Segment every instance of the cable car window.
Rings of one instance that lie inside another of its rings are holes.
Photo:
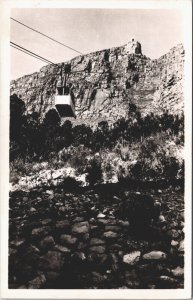
[[[70,91],[69,88],[70,87],[64,87],[64,95],[68,95]]]
[[[59,95],[63,95],[63,87],[57,87],[58,96]]]

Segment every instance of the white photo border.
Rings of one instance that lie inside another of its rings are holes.
[[[68,0],[0,0],[0,9],[1,25],[0,31],[1,35],[0,54],[0,137],[0,173],[1,226],[1,297],[12,299],[109,299],[191,299],[192,265],[192,220],[191,216],[192,208],[192,131],[192,32],[192,0],[173,0],[161,1],[163,0],[147,1],[128,0],[122,1],[100,0],[96,1]],[[46,290],[24,290],[8,289],[8,212],[9,208],[8,204],[9,194],[9,111],[10,57],[10,13],[12,8],[90,8],[131,9],[179,9],[184,12],[185,56],[185,86],[184,90],[185,102],[184,115],[185,113],[185,276],[184,289],[168,289],[162,290],[158,289],[134,290],[132,289],[90,290]]]

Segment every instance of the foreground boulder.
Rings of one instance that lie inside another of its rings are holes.
[[[152,251],[143,255],[143,259],[148,260],[162,260],[166,259],[166,254],[164,252],[160,251]]]
[[[134,251],[131,253],[127,254],[123,256],[123,262],[126,264],[130,265],[134,265],[139,261],[141,253],[140,251]]]

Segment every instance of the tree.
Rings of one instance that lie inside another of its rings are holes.
[[[26,112],[25,103],[15,94],[10,97],[10,159],[11,161],[15,158],[19,156],[24,154],[26,149],[26,123],[27,125],[25,113]]]
[[[26,119],[24,115],[26,110],[24,101],[23,101],[15,94],[10,97],[10,139],[13,141],[19,141],[22,137],[22,133],[23,133],[22,129],[24,128]]]
[[[100,130],[104,133],[106,134],[108,131],[108,122],[106,121],[102,121],[98,123],[98,126],[99,130]]]
[[[84,124],[80,125],[78,125],[73,128],[72,130],[73,140],[73,144],[76,146],[83,145],[87,147],[89,147],[91,143],[91,138],[93,133],[91,128],[87,126]]]
[[[60,143],[59,148],[68,147],[72,144],[72,123],[68,120],[67,119],[61,127],[60,131],[60,135],[59,140],[60,138]]]
[[[44,143],[44,138],[43,133],[41,129],[42,129],[40,122],[39,115],[37,112],[33,112],[32,114],[27,115],[27,126],[26,130],[27,134],[26,139],[27,141],[28,153],[32,155],[37,154],[42,154],[43,147]]]
[[[143,180],[143,165],[142,163],[138,161],[135,165],[131,167],[130,174],[131,174],[131,178],[135,180]]]
[[[50,109],[46,114],[44,119],[43,121],[43,125],[46,127],[58,127],[60,124],[60,118],[56,110],[54,109]]]
[[[56,110],[55,109],[51,109],[46,113],[42,126],[42,133],[45,139],[45,149],[44,154],[48,154],[53,151],[57,148],[57,144],[56,141],[60,133],[60,118]]]
[[[93,140],[95,147],[96,145],[96,149],[98,152],[101,148],[105,147],[108,147],[109,145],[109,131],[108,122],[106,121],[102,121],[98,123],[98,125],[97,130],[95,132],[93,136],[94,140]]]
[[[164,157],[162,161],[163,167],[163,175],[168,182],[171,182],[176,180],[177,179],[177,175],[180,169],[179,163],[175,157]]]

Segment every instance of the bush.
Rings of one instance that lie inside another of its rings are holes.
[[[11,141],[15,141],[19,142],[20,139],[22,139],[23,130],[22,132],[23,127],[25,124],[25,117],[24,115],[26,110],[24,101],[23,101],[19,98],[18,98],[16,94],[15,94],[10,97],[10,137]]]
[[[93,131],[90,126],[84,124],[78,125],[73,127],[71,121],[65,121],[63,125],[60,124],[60,117],[55,109],[49,110],[41,124],[37,112],[26,116],[25,103],[14,94],[10,101],[10,161],[15,163],[14,170],[20,173],[25,173],[28,168],[26,163],[31,163],[43,161],[48,161],[51,166],[56,168],[60,166],[68,165],[75,168],[77,173],[88,173],[87,179],[91,186],[100,183],[103,179],[103,171],[109,182],[112,177],[118,177],[119,180],[130,177],[135,180],[157,180],[164,179],[167,181],[178,179],[182,179],[184,175],[184,168],[178,160],[178,149],[183,146],[184,129],[184,116],[175,116],[165,113],[160,116],[151,114],[142,117],[135,105],[130,104],[130,111],[127,119],[123,118],[119,119],[111,126],[105,121],[99,122],[97,128]],[[95,156],[99,151],[100,157]]]
[[[66,177],[63,181],[61,185],[62,185],[63,188],[67,191],[72,191],[76,190],[79,186],[79,184],[74,178],[70,177]]]
[[[14,171],[10,173],[10,177],[9,181],[10,179],[10,183],[17,184],[19,181],[19,176],[17,172],[15,171]]]
[[[89,183],[91,186],[99,183],[102,181],[102,172],[101,163],[95,159],[94,159],[90,162],[90,166],[87,168],[86,172],[87,170],[88,176],[87,174],[87,179]]]
[[[180,165],[176,158],[174,157],[163,157],[162,161],[163,167],[163,172],[162,174],[164,178],[168,181],[172,181],[176,179],[177,179],[177,175],[179,170],[180,170]]]
[[[157,221],[160,214],[160,206],[156,204],[154,200],[150,195],[142,194],[132,193],[127,200],[125,200],[123,204],[124,206],[122,212],[123,210],[123,217],[124,219],[128,219],[130,223],[130,228],[133,233],[138,233],[143,235],[143,232],[148,229],[152,222],[152,220]]]
[[[56,127],[60,125],[60,118],[56,110],[54,109],[50,109],[45,115],[45,117],[43,121],[43,125],[48,128],[51,127]]]

